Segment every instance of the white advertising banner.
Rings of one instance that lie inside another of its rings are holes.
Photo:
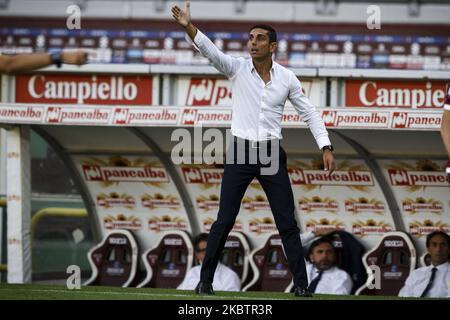
[[[172,179],[157,158],[145,156],[112,155],[108,156],[88,156],[78,155],[74,157],[77,167],[87,186],[95,203],[98,215],[99,223],[104,235],[108,230],[119,229],[127,229],[132,231],[137,238],[140,245],[140,250],[145,250],[156,243],[160,232],[168,230],[183,230],[191,233],[191,226],[182,201]]]
[[[384,233],[395,230],[393,219],[389,211],[388,205],[379,185],[369,168],[360,160],[336,160],[336,170],[330,177],[322,168],[322,159],[288,158],[288,167],[299,221],[303,231],[323,229],[331,231],[337,229],[344,230],[353,234],[367,247],[371,247],[376,244]]]
[[[190,127],[198,125],[217,127],[230,127],[232,118],[232,108],[218,105],[213,108],[206,106],[175,107],[171,106],[133,106],[123,105],[119,106],[95,105],[43,105],[35,104],[31,105],[11,103],[0,103],[0,123],[57,125],[114,126],[125,126]],[[442,120],[442,110],[420,111],[403,111],[384,109],[332,108],[318,108],[327,127],[339,129],[372,129],[416,130],[439,131]],[[307,128],[302,118],[292,106],[286,106],[281,119],[281,127],[298,128]]]
[[[441,230],[450,234],[450,197],[448,177],[445,173],[446,161],[420,160],[383,160],[379,162],[393,191],[398,203],[406,229],[413,237],[419,253],[422,254],[426,251],[425,242],[426,236],[430,233],[436,230]]]

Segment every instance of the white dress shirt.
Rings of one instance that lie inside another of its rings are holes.
[[[400,290],[399,296],[404,297],[420,297],[424,291],[427,286],[431,276],[432,272],[433,265],[429,265],[431,266],[422,267],[415,270],[410,274],[405,283],[404,287]],[[449,297],[450,273],[450,263],[447,262],[436,267],[437,269],[435,276],[432,287],[429,290],[426,297]]]
[[[316,288],[315,293],[320,294],[339,294],[346,295],[350,294],[352,289],[353,283],[349,275],[343,270],[337,267],[333,267],[323,272],[322,277],[318,284]],[[308,278],[310,284],[318,274],[319,270],[310,262],[306,262],[306,266]]]
[[[301,83],[293,72],[273,61],[270,73],[270,81],[266,84],[257,73],[250,58],[234,58],[222,52],[198,29],[194,41],[199,51],[212,63],[214,67],[222,73],[231,81],[232,99],[233,103],[232,110],[231,134],[240,138],[259,141],[277,138],[281,140],[281,121],[285,103],[288,98],[309,127],[319,147],[331,144],[323,121],[320,114],[303,93]],[[192,43],[189,37],[185,38]]]
[[[238,275],[230,268],[219,262],[215,272],[212,286],[214,290],[219,291],[240,291],[241,284]],[[176,288],[182,290],[194,290],[200,280],[201,264],[190,269],[186,275],[184,281]]]

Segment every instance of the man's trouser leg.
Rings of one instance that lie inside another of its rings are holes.
[[[211,228],[208,238],[205,258],[202,264],[200,282],[212,283],[214,278],[214,273],[216,268],[222,251],[229,233],[232,229],[239,211],[242,199],[248,186],[258,172],[256,165],[238,164],[225,164],[224,174],[221,187],[219,210],[217,218]]]
[[[279,158],[279,168],[276,174],[272,175],[258,175],[258,179],[264,190],[268,198],[278,230],[280,234],[290,269],[294,277],[294,286],[307,287],[308,283],[303,251],[302,244],[300,238],[300,234],[295,217],[295,208],[293,195],[289,177],[288,175],[286,154],[280,145]]]

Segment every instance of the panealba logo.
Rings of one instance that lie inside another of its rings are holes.
[[[190,166],[183,166],[181,169],[184,179],[187,184],[200,184],[201,188],[205,190],[214,187],[216,187],[222,183],[224,168],[223,170],[223,165],[194,165]],[[250,187],[255,187],[256,184],[258,189],[263,189],[256,178],[250,182]]]
[[[393,228],[391,224],[387,223],[384,221],[378,221],[378,222],[372,219],[365,220],[367,221],[359,220],[355,221],[352,225],[352,233],[361,237],[375,235],[382,235],[393,230]]]
[[[344,186],[357,191],[370,192],[370,187],[374,187],[374,179],[372,174],[366,166],[352,163],[352,162],[346,160],[337,162],[335,171],[331,176],[323,170],[324,167],[322,159],[315,159],[309,163],[299,160],[295,160],[289,163],[288,169],[290,180],[293,185],[299,185],[303,191],[310,191],[323,186]]]
[[[119,214],[115,216],[113,216],[109,215],[103,218],[104,225],[106,229],[120,229],[139,230],[142,228],[142,224],[140,219],[138,217],[132,216],[127,216],[123,214]]]
[[[247,196],[243,198],[242,203],[242,207],[247,210],[251,211],[262,210],[271,210],[270,205],[268,201],[265,196],[261,195],[257,195],[254,197]]]
[[[163,215],[161,218],[157,217],[153,217],[148,220],[148,225],[149,229],[156,232],[160,232],[170,230],[182,230],[187,231],[188,226],[186,221],[184,218],[180,217],[173,217],[169,215]]]
[[[86,181],[100,182],[105,188],[120,182],[141,182],[145,184],[158,187],[162,187],[162,184],[169,182],[169,177],[165,169],[161,167],[160,163],[156,161],[148,161],[142,158],[131,159],[121,156],[112,156],[107,159],[101,159],[93,157],[81,161],[81,168]]]
[[[310,213],[316,211],[324,211],[330,213],[336,214],[339,210],[339,206],[338,202],[334,199],[328,197],[322,198],[319,196],[313,196],[313,198],[303,197],[298,200],[298,204],[301,212],[304,213]]]
[[[134,197],[126,193],[120,194],[116,192],[111,192],[108,194],[102,193],[98,194],[96,198],[98,206],[108,209],[109,208],[114,208],[119,207],[132,209],[135,208],[136,202]]]
[[[417,160],[414,166],[411,162],[397,161],[386,166],[391,184],[392,186],[401,187],[405,187],[408,192],[415,192],[426,188],[427,187],[448,187],[448,179],[445,173],[446,164],[442,161],[442,166],[431,160]]]
[[[419,197],[415,199],[407,198],[402,201],[403,211],[412,215],[419,213],[433,213],[439,215],[443,213],[444,207],[442,202],[433,198],[425,199],[427,198]]]
[[[271,217],[265,217],[263,218],[255,218],[250,220],[249,223],[249,229],[250,231],[258,234],[265,233],[269,233],[276,232],[277,230],[275,223]]]
[[[363,212],[369,212],[378,214],[383,215],[385,211],[385,206],[383,202],[379,200],[374,198],[370,200],[364,197],[361,197],[357,199],[351,198],[345,200],[345,205],[346,211],[352,214],[357,214]]]
[[[157,194],[151,195],[146,193],[141,196],[141,200],[142,206],[150,209],[163,208],[175,210],[179,209],[181,206],[180,202],[177,197],[171,195],[167,195],[165,196],[160,193],[155,193]]]
[[[443,231],[449,234],[450,230],[449,224],[446,223],[442,221],[434,221],[427,219],[423,221],[421,221],[415,220],[409,224],[409,232],[410,234],[420,238],[420,237],[425,236],[432,232],[437,231]]]

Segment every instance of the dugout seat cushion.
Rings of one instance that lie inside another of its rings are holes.
[[[277,291],[282,292],[286,290],[293,278],[289,268],[282,244],[281,238],[278,233],[271,233],[263,246],[254,250],[250,256],[250,263],[253,273],[253,278],[243,289],[243,291]]]
[[[245,282],[249,274],[250,262],[250,246],[249,242],[247,238],[243,233],[239,232],[230,232],[230,233],[225,243],[220,259],[221,263],[227,266],[237,273],[241,281],[241,285]]]
[[[380,240],[378,245],[364,255],[363,262],[366,267],[368,278],[366,284],[357,290],[356,295],[372,295],[397,296],[409,275],[415,269],[416,263],[416,250],[409,235],[403,232],[396,231],[385,234]],[[370,266],[374,267],[372,271]]]
[[[138,259],[139,249],[135,238],[131,232],[127,230],[114,230],[106,235],[102,242],[90,250],[87,255],[92,271],[91,278],[84,283],[84,285],[119,286],[128,287],[135,278],[138,266]]]
[[[146,270],[146,278],[136,287],[169,288],[177,288],[184,278],[186,274],[193,265],[194,254],[192,240],[186,231],[176,230],[164,232],[155,246],[147,250],[142,256],[142,260]]]

